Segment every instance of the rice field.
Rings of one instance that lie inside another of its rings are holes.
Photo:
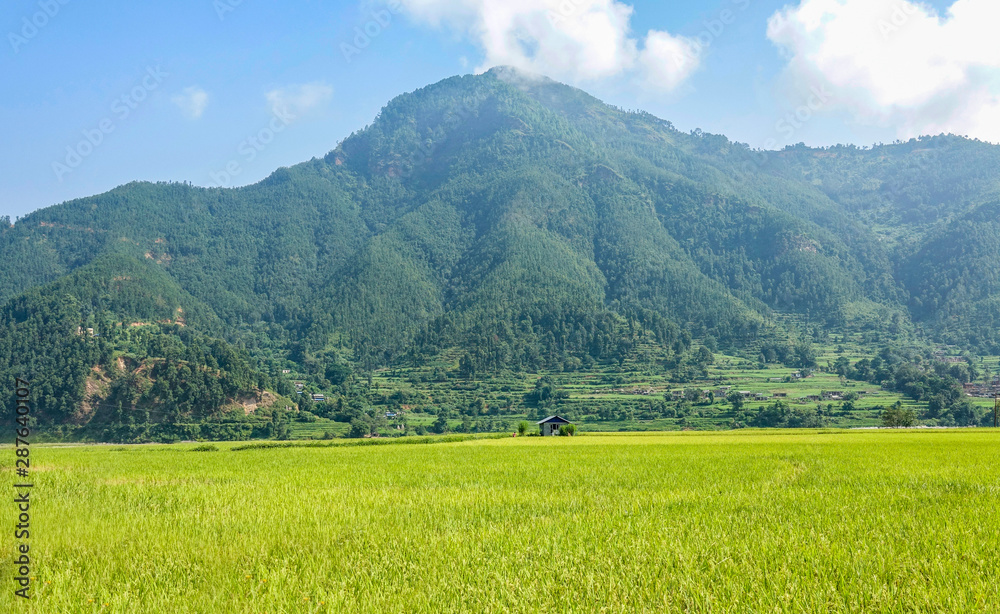
[[[0,612],[733,612],[987,612],[1000,610],[999,433],[982,430],[946,431],[746,431],[719,433],[589,434],[571,438],[511,438],[418,445],[296,447],[235,450],[221,443],[216,451],[192,451],[196,445],[36,447],[33,451],[32,553],[35,597],[28,603],[15,597],[11,562],[0,567]],[[11,448],[0,449],[5,482],[13,484]],[[13,553],[13,531],[3,529],[0,549]],[[7,496],[2,515],[11,526],[15,509]]]

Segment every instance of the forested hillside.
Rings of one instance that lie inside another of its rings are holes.
[[[270,411],[296,396],[281,370],[298,372],[330,386],[380,367],[421,364],[444,352],[456,352],[466,376],[532,370],[566,364],[623,363],[650,342],[667,351],[686,351],[694,337],[754,358],[770,347],[789,355],[808,331],[877,333],[889,338],[949,342],[974,350],[998,352],[1000,311],[1000,147],[949,135],[875,147],[792,148],[763,153],[716,135],[678,132],[668,121],[607,106],[579,90],[503,67],[478,76],[456,77],[390,101],[371,125],[344,140],[325,156],[279,171],[258,184],[232,189],[140,182],[38,211],[0,229],[0,372],[5,390],[19,374],[39,382],[39,421],[84,428],[107,408],[101,429],[138,423],[203,424],[229,416],[233,407],[253,405],[251,429],[278,428]],[[168,405],[170,415],[135,416]]]

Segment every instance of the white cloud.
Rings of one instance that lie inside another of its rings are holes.
[[[320,82],[309,83],[274,89],[266,93],[266,98],[272,112],[276,115],[290,115],[294,117],[298,117],[317,107],[329,102],[333,94],[333,87]]]
[[[195,86],[185,88],[180,94],[172,96],[171,100],[185,115],[191,119],[197,119],[201,117],[208,103],[209,97],[208,93],[204,90]]]
[[[647,85],[658,86],[666,90],[673,90],[692,74],[698,67],[701,48],[697,42],[681,37],[672,36],[665,32],[650,31],[647,37],[645,47],[639,55],[639,61],[644,72]]]
[[[477,72],[498,65],[510,65],[523,70],[571,82],[585,82],[624,76],[638,77],[645,85],[666,91],[673,89],[697,69],[700,59],[692,41],[660,31],[650,31],[643,42],[631,34],[630,25],[633,12],[632,6],[613,0],[400,0],[402,6],[414,20],[431,26],[448,28],[471,40],[483,49],[485,58]],[[685,53],[682,58],[676,54],[678,50]]]
[[[777,12],[769,19],[767,34],[770,40],[785,52],[788,60],[786,74],[794,88],[804,92],[817,85],[831,90],[836,101],[830,106],[848,110],[861,122],[894,127],[900,138],[950,131],[1000,143],[1000,49],[996,32],[1000,19],[1000,3],[995,0],[956,0],[943,16],[924,4],[903,0],[802,0],[797,4]]]

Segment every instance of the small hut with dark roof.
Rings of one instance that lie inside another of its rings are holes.
[[[572,424],[570,421],[558,416],[551,416],[536,423],[540,426],[540,434],[543,436],[554,436],[559,435],[559,430],[561,426]]]

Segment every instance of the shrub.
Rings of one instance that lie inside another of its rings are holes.
[[[559,436],[573,436],[575,433],[575,425],[571,424],[567,425],[561,425],[559,429]]]
[[[348,438],[362,438],[371,433],[371,430],[366,422],[365,422],[359,418],[356,418],[351,421],[351,428],[348,434]]]
[[[892,428],[911,427],[915,425],[916,419],[915,412],[911,409],[902,409],[901,403],[897,402],[894,406],[884,411],[882,415],[882,422],[883,426]]]
[[[437,420],[433,424],[431,430],[438,434],[443,434],[448,432],[449,426],[445,415],[443,412],[439,414]]]
[[[521,420],[517,427],[517,431],[520,436],[526,436],[530,428],[529,422]]]

